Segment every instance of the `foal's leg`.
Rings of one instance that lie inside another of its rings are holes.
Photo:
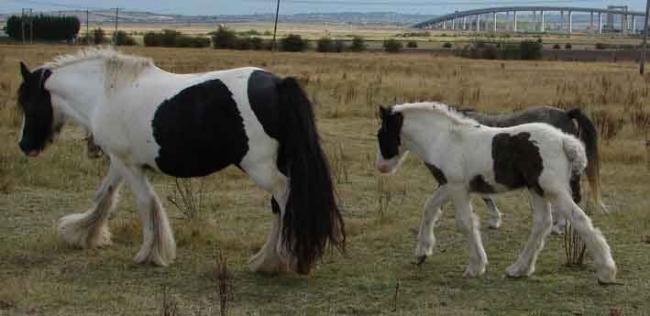
[[[134,259],[137,263],[150,263],[161,266],[166,266],[174,260],[176,255],[176,247],[173,235],[166,213],[153,189],[140,168],[130,167],[125,169],[124,177],[136,197],[136,200],[139,211],[139,215],[143,225],[143,244]]]
[[[469,244],[470,262],[465,271],[464,276],[473,277],[479,276],[485,273],[487,262],[487,257],[482,242],[479,227],[479,221],[477,217],[474,213],[470,201],[470,197],[467,191],[463,191],[461,188],[452,193],[452,199],[456,212],[456,220],[458,228],[467,236]]]
[[[111,212],[118,199],[122,178],[121,171],[118,163],[112,161],[109,170],[108,174],[103,180],[96,192],[92,208],[84,213],[67,215],[60,219],[58,225],[58,231],[64,241],[71,245],[83,248],[91,248],[105,246],[111,244],[111,235],[108,226],[108,219]]]
[[[531,190],[530,193],[533,216],[533,222],[529,238],[523,250],[519,256],[516,262],[506,269],[506,274],[510,277],[518,277],[529,276],[535,271],[535,264],[538,255],[544,245],[544,241],[551,229],[552,225],[552,219],[549,204],[542,196]]]
[[[567,221],[566,216],[557,210],[553,209],[553,221],[554,223],[552,231],[553,234],[560,235],[564,233],[566,227]],[[581,191],[580,180],[580,176],[574,176],[570,179],[570,185],[572,194],[572,198],[575,203],[578,204],[580,203],[582,198]]]
[[[616,280],[616,266],[611,254],[610,248],[600,230],[593,227],[591,220],[577,204],[573,201],[569,192],[561,192],[553,196],[551,200],[552,205],[557,211],[562,213],[569,221],[574,229],[578,232],[585,243],[587,247],[588,252],[592,255],[597,271],[599,282],[604,283],[614,283]]]
[[[431,256],[435,245],[435,240],[434,229],[435,223],[438,219],[441,213],[440,207],[448,200],[448,192],[446,186],[440,186],[428,200],[425,205],[417,239],[415,254],[419,264],[424,262],[428,256]]]
[[[502,220],[502,216],[500,211],[497,206],[493,196],[486,196],[482,198],[488,209],[490,217],[488,221],[488,227],[493,229],[497,229],[501,226]]]

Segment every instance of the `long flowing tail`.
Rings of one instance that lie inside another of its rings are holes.
[[[344,224],[337,204],[329,166],[320,144],[311,103],[298,83],[295,78],[286,78],[280,82],[278,88],[280,97],[281,119],[284,123],[280,144],[279,164],[284,165],[290,181],[290,191],[283,221],[282,234],[286,247],[297,260],[297,272],[303,274],[309,273],[316,260],[320,258],[328,242],[343,252],[345,247],[345,237]]]
[[[600,190],[600,165],[599,156],[598,133],[592,121],[579,109],[572,109],[567,112],[568,117],[574,120],[578,123],[580,140],[584,143],[586,151],[588,162],[586,170],[587,177],[591,188],[591,195],[595,204],[605,213],[609,211],[602,201],[602,198]]]

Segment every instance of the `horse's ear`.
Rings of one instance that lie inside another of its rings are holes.
[[[381,119],[384,119],[386,116],[388,110],[386,110],[388,109],[382,106],[379,106],[379,114]]]
[[[23,78],[23,80],[27,80],[31,74],[31,73],[27,67],[23,62],[20,62],[21,74]]]

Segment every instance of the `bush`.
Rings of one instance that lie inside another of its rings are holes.
[[[115,45],[120,46],[132,46],[136,45],[134,38],[129,35],[124,31],[119,31],[115,32],[113,36],[114,42]]]
[[[299,35],[289,34],[289,35],[281,39],[280,46],[281,51],[293,52],[302,52],[308,48],[308,42]]]
[[[173,30],[164,30],[161,32],[147,32],[144,36],[143,40],[145,46],[151,47],[155,47],[159,46],[164,47],[194,47],[196,48],[207,47],[211,44],[209,38],[188,36]]]
[[[384,40],[383,45],[385,52],[392,53],[396,53],[400,52],[403,47],[403,46],[402,42],[395,39],[387,39],[389,40]]]
[[[92,31],[91,39],[93,44],[98,45],[105,43],[106,39],[104,30],[100,28],[97,28]]]
[[[452,48],[453,46],[454,45],[450,42],[446,42],[441,46],[444,48]]]
[[[70,41],[77,37],[80,27],[80,22],[78,18],[74,16],[50,16],[42,14],[31,18],[33,29],[29,31],[30,23],[26,23],[25,28],[25,38],[28,39],[33,35],[33,39],[38,40],[44,40],[59,41],[63,40]],[[16,40],[22,40],[23,34],[22,17],[12,16],[6,22],[5,31],[8,36]]]
[[[212,38],[212,42],[213,48],[218,49],[232,49],[237,47],[238,42],[237,36],[235,32],[223,26],[219,26],[218,30],[212,33],[211,32]]]
[[[407,47],[410,48],[417,48],[418,46],[418,45],[417,41],[410,41],[407,43]]]
[[[333,40],[331,38],[327,37],[323,37],[318,40],[316,50],[319,52],[334,52],[335,50],[335,44]]]
[[[536,41],[522,41],[520,44],[520,59],[525,60],[538,60],[542,58],[542,51],[543,47],[541,43]]]
[[[568,50],[572,49],[572,44],[570,43],[566,43],[564,47],[564,48]]]
[[[599,50],[608,49],[610,46],[608,44],[602,43],[596,43],[595,46],[595,48]]]
[[[554,50],[559,50],[561,49],[561,45],[559,44],[554,44],[553,47]]]
[[[357,52],[361,52],[366,50],[367,48],[365,41],[362,37],[358,36],[354,36],[350,47],[349,48],[350,51]]]
[[[345,42],[341,40],[336,40],[334,43],[334,51],[338,53],[345,51],[346,47]]]

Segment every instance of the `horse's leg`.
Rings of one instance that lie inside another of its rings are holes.
[[[535,271],[535,264],[537,257],[544,245],[544,241],[551,229],[552,225],[552,218],[549,204],[542,196],[531,190],[530,193],[533,216],[533,222],[529,238],[523,250],[519,256],[516,262],[506,269],[506,274],[510,277],[518,277],[529,276]]]
[[[441,213],[441,206],[448,200],[448,194],[446,186],[440,186],[428,200],[424,208],[418,235],[415,255],[419,263],[424,262],[428,256],[431,256],[435,245],[435,240],[434,229],[435,223],[438,219]]]
[[[473,277],[479,276],[485,273],[487,262],[487,257],[482,242],[479,227],[479,221],[477,217],[474,213],[470,201],[470,197],[467,191],[461,189],[457,189],[452,194],[452,199],[456,212],[456,220],[458,228],[465,234],[468,239],[470,256],[470,262],[465,271],[464,276]]]
[[[120,168],[120,164],[112,160],[108,173],[95,193],[95,197],[93,203],[93,207],[85,213],[71,214],[63,217],[59,220],[58,227],[59,233],[66,243],[71,245],[83,248],[89,248],[105,246],[111,244],[111,235],[108,226],[108,219],[114,205],[117,202],[122,181],[122,171]]]
[[[273,195],[273,201],[277,202],[272,206],[274,214],[271,231],[265,244],[258,253],[249,259],[249,267],[253,272],[275,273],[288,271],[290,262],[287,251],[285,251],[281,236],[282,228],[282,222],[288,198],[288,193],[289,180],[277,168],[273,161],[270,159],[268,163],[258,163],[252,164],[242,163],[242,167],[258,186],[265,190]]]
[[[176,247],[172,231],[166,213],[153,189],[140,168],[134,167],[127,167],[124,175],[125,179],[135,195],[141,221],[143,225],[143,244],[134,259],[137,263],[150,263],[161,266],[166,266],[172,262],[175,258],[176,252]]]
[[[577,231],[585,243],[587,247],[588,252],[592,255],[597,271],[599,282],[604,283],[611,283],[615,282],[616,272],[616,266],[611,254],[610,248],[600,230],[593,227],[591,220],[577,204],[572,199],[570,192],[561,192],[552,196],[551,201],[553,208],[555,209],[567,218],[575,231]]]
[[[502,220],[502,215],[500,211],[497,206],[493,196],[486,196],[482,198],[488,209],[490,217],[488,221],[488,227],[493,229],[497,229],[501,226]]]
[[[552,233],[556,235],[560,235],[564,233],[566,226],[567,222],[567,218],[561,213],[553,209],[553,226]],[[580,180],[580,176],[574,176],[570,179],[570,185],[572,193],[572,198],[575,203],[578,204],[580,203],[582,198],[581,191]]]
[[[278,205],[273,206],[274,218],[272,223],[272,227],[266,242],[259,252],[248,260],[250,270],[254,272],[273,273],[279,273],[288,271],[289,268],[287,260],[279,255],[276,250],[277,246],[280,241],[281,231],[281,212]],[[273,203],[277,203],[273,198]]]

